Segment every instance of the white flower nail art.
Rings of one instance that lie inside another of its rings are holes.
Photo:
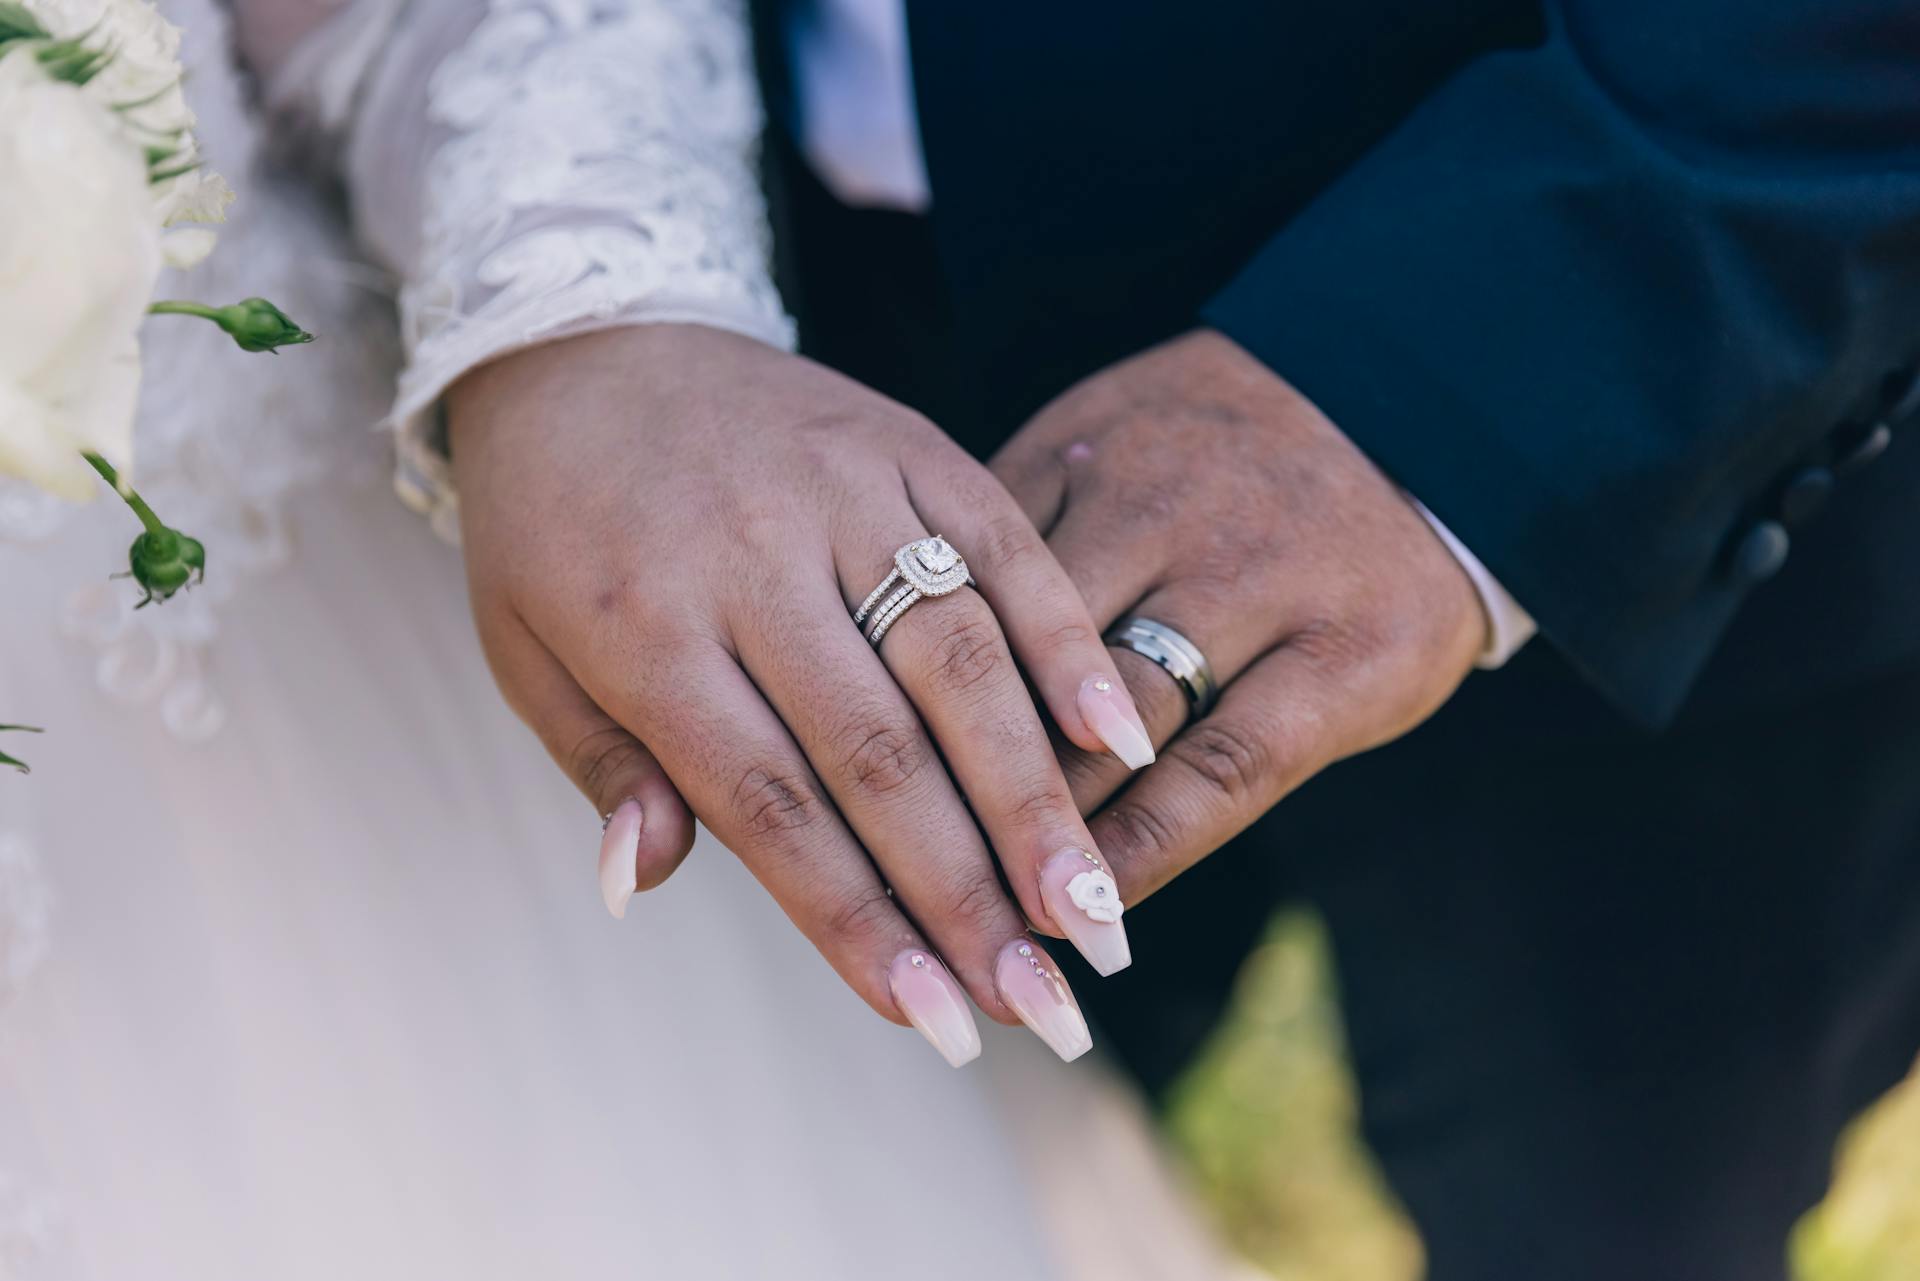
[[[1075,906],[1097,923],[1118,923],[1124,910],[1114,879],[1103,870],[1080,872],[1067,883],[1067,892]]]

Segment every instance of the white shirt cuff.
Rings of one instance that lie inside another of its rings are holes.
[[[1486,642],[1475,664],[1479,669],[1492,670],[1502,666],[1538,632],[1535,620],[1506,590],[1481,561],[1428,509],[1410,495],[1406,496],[1447,548],[1471,581],[1480,601],[1487,624]]]

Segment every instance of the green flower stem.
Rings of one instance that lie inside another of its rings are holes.
[[[144,530],[129,547],[129,574],[146,592],[136,609],[158,601],[164,602],[191,583],[204,578],[206,561],[205,548],[198,540],[165,525],[138,493],[123,483],[116,469],[96,453],[83,452],[84,459],[108,482],[140,519]]]
[[[148,310],[150,314],[177,314],[198,316],[218,323],[222,318],[223,309],[189,301],[173,300],[165,300],[152,303]]]
[[[141,496],[129,486],[123,485],[116,469],[97,453],[87,452],[82,456],[107,482],[135,513],[148,533],[156,535],[166,531],[167,527]]]

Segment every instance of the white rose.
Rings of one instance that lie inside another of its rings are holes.
[[[111,50],[114,56],[84,89],[88,96],[108,106],[140,105],[126,109],[125,120],[142,130],[162,136],[188,130],[196,123],[181,91],[180,30],[164,18],[149,0],[25,0],[25,6],[53,36],[64,39],[84,36],[90,46]],[[164,136],[149,141],[165,142]]]
[[[26,6],[49,32],[59,38],[84,38],[89,45],[113,53],[100,72],[83,87],[83,94],[104,106],[117,108],[115,117],[135,145],[164,147],[172,153],[161,167],[182,169],[201,158],[191,130],[196,121],[182,90],[183,71],[179,53],[182,33],[147,0],[27,0]],[[201,167],[151,185],[155,215],[164,226],[179,222],[221,223],[235,194],[222,177]],[[210,247],[212,241],[196,237],[191,243]]]
[[[216,242],[216,234],[203,228],[183,228],[166,231],[161,238],[163,261],[167,267],[182,270],[196,266],[210,254]]]
[[[1120,920],[1124,910],[1114,879],[1104,870],[1080,872],[1069,881],[1066,888],[1071,901],[1094,922],[1113,923]]]
[[[79,451],[96,451],[123,471],[131,460],[133,415],[140,375],[137,337],[160,266],[160,230],[153,217],[144,156],[119,133],[112,115],[71,85],[53,82],[41,72],[31,50],[18,49],[0,58],[0,252],[0,472],[19,475],[60,496],[82,500],[96,495],[100,484]]]

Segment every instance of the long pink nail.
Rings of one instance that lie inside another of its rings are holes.
[[[643,811],[637,800],[629,799],[620,804],[611,814],[605,826],[599,854],[599,877],[604,903],[614,918],[623,919],[628,902],[637,889],[637,849],[643,826]]]
[[[1087,724],[1116,757],[1134,771],[1154,763],[1155,754],[1149,735],[1129,695],[1119,681],[1104,675],[1096,675],[1083,682],[1078,694],[1078,707]]]
[[[1073,1061],[1092,1047],[1091,1034],[1072,994],[1053,961],[1040,946],[1022,937],[1004,947],[996,964],[995,983],[1002,1000],[1064,1061]]]
[[[952,1067],[959,1068],[980,1055],[982,1039],[961,989],[940,961],[930,953],[912,949],[897,957],[890,968],[889,987],[900,1010]]]
[[[1103,977],[1127,968],[1131,962],[1130,947],[1121,917],[1124,910],[1116,883],[1095,854],[1072,847],[1053,855],[1039,872],[1042,901],[1064,934]]]

